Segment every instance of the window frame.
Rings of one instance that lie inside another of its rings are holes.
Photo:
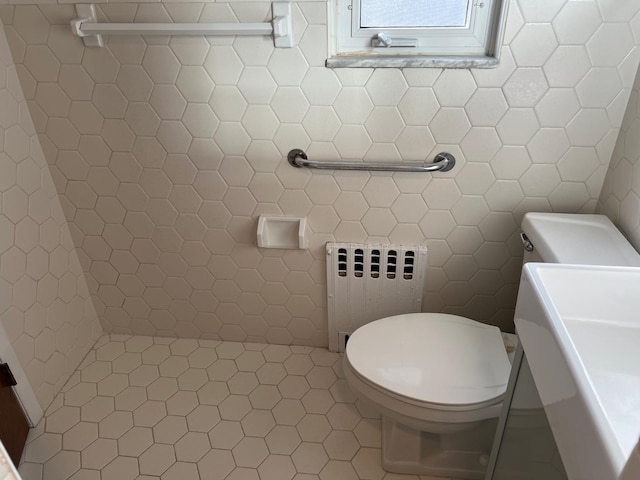
[[[422,28],[418,27],[405,29],[397,28],[387,28],[383,29],[360,27],[360,0],[329,0],[328,5],[329,57],[325,65],[330,68],[349,67],[405,67],[490,68],[498,65],[500,48],[502,41],[509,0],[470,0],[470,18],[467,27]],[[419,42],[419,47],[372,47],[370,43],[373,36],[380,31],[393,38],[416,38]],[[478,8],[478,3],[483,3],[486,8]]]

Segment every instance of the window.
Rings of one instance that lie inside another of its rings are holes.
[[[499,48],[502,36],[502,26],[506,17],[507,0],[329,0],[329,13],[330,57],[327,61],[327,67],[416,66],[455,67],[489,67],[497,65]]]

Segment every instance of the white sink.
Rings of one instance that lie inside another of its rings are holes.
[[[609,267],[530,263],[524,267],[515,318],[515,324],[566,469],[570,479],[614,480],[618,477],[640,436],[640,267]]]

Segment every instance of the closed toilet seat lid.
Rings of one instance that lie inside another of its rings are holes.
[[[350,336],[346,350],[347,359],[352,368],[365,380],[393,393],[426,403],[459,406],[485,403],[499,398],[505,393],[511,367],[499,328],[458,316],[446,314],[418,313],[389,317],[369,323],[358,329]]]

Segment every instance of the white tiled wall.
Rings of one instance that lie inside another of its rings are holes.
[[[60,4],[3,6],[1,12],[30,111],[85,270],[96,308],[106,331],[320,345],[326,345],[326,282],[323,244],[328,241],[423,243],[429,246],[429,268],[424,310],[457,313],[510,328],[520,266],[521,245],[517,235],[521,215],[529,210],[594,212],[640,59],[640,4],[635,0],[543,1],[511,1],[501,65],[496,70],[382,69],[326,69],[326,2],[302,1],[293,4],[296,48],[275,50],[269,38],[113,38],[104,49],[88,49],[68,32],[73,6]],[[268,2],[224,3],[101,3],[101,15],[115,21],[263,21],[269,17]],[[429,160],[443,149],[457,156],[457,169],[444,174],[318,173],[290,168],[284,157],[291,148],[304,148],[312,159]],[[312,234],[308,251],[261,250],[255,246],[255,227],[259,213],[308,217]]]
[[[620,132],[601,194],[599,209],[606,214],[621,228],[635,248],[640,252],[640,71],[639,69]]]
[[[42,408],[46,408],[93,345],[101,330],[72,240],[21,89],[4,32],[0,25],[0,319]]]

